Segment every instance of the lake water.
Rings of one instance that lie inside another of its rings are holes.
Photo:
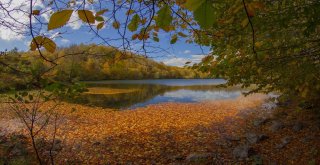
[[[225,80],[221,79],[163,79],[159,80],[121,80],[99,81],[86,81],[88,88],[123,90],[122,91],[128,90],[128,92],[113,93],[86,93],[77,98],[74,102],[80,103],[92,106],[121,109],[134,109],[138,107],[142,107],[153,104],[171,102],[198,102],[208,100],[233,99],[239,97],[243,91],[237,88],[228,89],[222,88],[218,88],[217,85],[225,83]]]

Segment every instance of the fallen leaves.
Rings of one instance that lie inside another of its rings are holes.
[[[298,157],[302,163],[307,161],[310,157],[309,151],[310,145],[316,144],[306,144],[299,142],[299,139],[313,132],[307,129],[296,134],[285,128],[281,134],[269,132],[265,127],[259,128],[255,128],[252,123],[254,117],[267,115],[267,111],[255,111],[254,109],[262,104],[266,96],[262,95],[253,95],[245,98],[242,97],[235,100],[210,101],[199,103],[173,103],[159,104],[133,110],[117,111],[110,109],[97,108],[74,104],[65,103],[59,107],[58,112],[63,114],[63,118],[60,122],[57,134],[57,138],[63,141],[65,146],[56,159],[58,164],[72,163],[79,164],[114,164],[118,163],[123,164],[131,163],[140,164],[168,164],[176,162],[176,157],[186,158],[190,153],[218,153],[226,161],[235,161],[231,155],[232,149],[231,147],[224,148],[216,143],[226,136],[237,136],[244,135],[245,130],[255,131],[263,131],[271,138],[260,143],[254,144],[253,148],[261,153],[264,159],[268,159],[286,163],[291,162],[283,158],[287,155],[292,155],[298,147],[303,158]],[[283,138],[284,134],[291,136],[296,136],[290,144],[280,152],[275,152],[274,145]]]

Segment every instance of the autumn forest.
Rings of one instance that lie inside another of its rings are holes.
[[[278,164],[301,165],[316,165],[320,164],[320,31],[320,2],[316,0],[46,0],[0,0],[0,165],[63,164],[176,164],[213,165],[236,164],[272,165]]]

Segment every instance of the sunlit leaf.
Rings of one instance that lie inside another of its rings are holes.
[[[73,11],[74,10],[63,10],[61,11],[60,11],[53,13],[51,17],[50,18],[48,25],[48,30],[51,30],[62,27],[62,26],[66,25],[66,24],[69,20]]]
[[[78,15],[81,20],[86,23],[93,24],[95,23],[95,18],[92,12],[88,10],[78,10]]]
[[[30,50],[33,51],[37,49],[39,47],[40,48],[43,42],[44,38],[41,36],[37,36],[35,37],[34,37],[30,45]]]
[[[56,49],[56,45],[55,42],[50,39],[46,37],[44,37],[43,46],[48,52],[53,53],[54,53]]]
[[[48,52],[53,53],[55,52],[56,48],[56,44],[50,39],[46,37],[41,36],[37,36],[36,38],[35,36],[30,45],[30,50],[34,51],[35,50],[38,48],[44,47]]]

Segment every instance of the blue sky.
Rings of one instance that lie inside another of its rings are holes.
[[[162,51],[154,53],[148,53],[147,55],[157,61],[161,61],[168,65],[178,66],[182,66],[188,61],[195,62],[199,62],[203,56],[209,52],[209,48],[205,47],[201,47],[195,44],[187,44],[184,39],[179,38],[176,44],[170,45],[170,34],[160,31],[159,34],[160,42],[155,42],[150,39],[150,45],[161,48],[166,51]],[[75,11],[70,19],[68,24],[62,28],[54,30],[49,32],[42,29],[39,33],[54,39],[58,46],[67,46],[73,44],[78,44],[82,43],[87,44],[94,43],[98,44],[107,45],[102,40],[95,36],[88,26],[82,23],[77,16]],[[5,27],[0,25],[0,51],[8,50],[12,49],[16,46],[19,50],[23,50],[25,51],[29,49],[29,45],[31,38],[27,36],[17,34],[11,31]],[[111,27],[111,22],[106,22],[105,27],[99,31],[99,34],[104,37],[110,39],[115,39],[120,37],[116,30]],[[39,16],[43,22],[49,22],[49,13],[43,13]],[[29,20],[25,15],[17,14],[15,15],[21,22]],[[13,8],[18,6],[27,0],[12,0],[16,3],[10,6]],[[36,1],[35,8],[43,10],[44,6],[41,1]],[[133,43],[132,47],[135,49],[140,49],[142,44],[140,43]],[[113,41],[109,43],[114,46],[117,46],[121,45],[120,41]],[[0,18],[5,18],[5,13],[0,13]],[[28,29],[24,28],[21,28],[24,32],[28,33]],[[121,13],[118,17],[121,23],[122,16]],[[130,37],[133,34],[129,32],[128,36]],[[10,0],[3,0],[8,1]]]

